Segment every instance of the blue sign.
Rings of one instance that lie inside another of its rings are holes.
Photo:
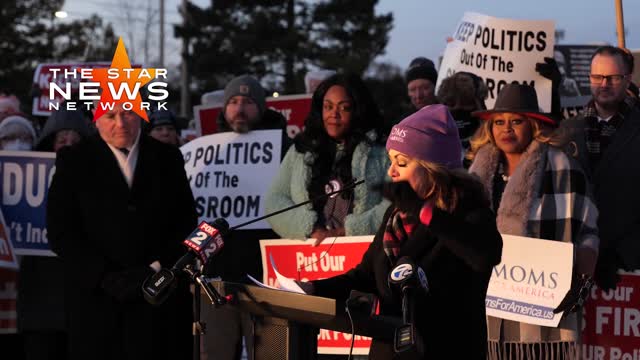
[[[2,185],[2,191],[0,195],[0,206],[7,226],[6,231],[12,243],[16,254],[21,255],[33,255],[50,256],[55,255],[49,249],[46,226],[46,207],[48,191],[55,169],[55,153],[0,151],[0,181]]]

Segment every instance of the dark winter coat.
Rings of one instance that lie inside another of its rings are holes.
[[[41,330],[46,331],[63,331],[67,329],[64,320],[64,301],[63,290],[64,278],[62,261],[57,257],[35,256],[24,256],[21,260],[18,287],[18,300],[17,304],[18,318],[18,326],[21,331]],[[75,130],[80,136],[85,137],[89,132],[88,120],[84,118],[81,111],[72,111],[60,110],[53,113],[47,121],[36,145],[36,151],[43,151],[48,152],[53,151],[53,139],[56,133],[62,130]]]
[[[226,237],[224,249],[207,265],[205,272],[206,276],[220,276],[224,281],[243,282],[248,282],[247,273],[257,279],[262,280],[262,264],[259,240],[280,238],[273,230],[269,229],[236,230]],[[266,130],[279,129],[283,130],[281,160],[292,143],[286,132],[286,119],[278,112],[267,108],[264,113],[262,118],[252,130]],[[217,123],[219,133],[232,131],[224,118],[223,110],[218,116]]]
[[[589,163],[586,135],[589,126],[585,114],[563,121],[561,126],[568,130],[574,145],[573,154],[578,159],[594,186],[595,202],[599,211],[598,225],[600,238],[600,253],[596,270],[596,280],[601,287],[613,286],[617,269],[634,270],[640,269],[640,193],[638,186],[640,179],[640,122],[640,109],[636,101],[626,101],[627,109],[622,115],[623,121],[595,168]],[[586,112],[593,114],[595,110],[587,108]]]
[[[424,341],[425,359],[486,359],[487,339],[485,308],[485,295],[493,266],[500,262],[502,247],[502,239],[496,228],[495,216],[488,206],[488,202],[476,200],[479,196],[465,200],[452,215],[436,208],[429,226],[420,223],[400,249],[398,257],[409,256],[426,274],[430,290],[427,294],[416,298],[416,315],[415,324]],[[401,316],[401,297],[389,289],[388,282],[389,272],[394,266],[383,250],[383,237],[386,223],[393,209],[389,208],[374,240],[364,255],[361,263],[344,275],[313,282],[316,295],[335,298],[341,301],[347,297],[352,289],[375,294],[380,298],[380,315]],[[413,357],[393,357],[393,344],[374,339],[370,351],[370,359],[413,359]]]
[[[94,136],[58,153],[56,171],[48,194],[47,226],[51,247],[63,260],[65,272],[65,298],[70,344],[70,359],[189,359],[192,349],[191,325],[192,319],[191,297],[186,284],[182,284],[163,305],[155,307],[143,301],[140,285],[149,272],[149,264],[158,260],[163,267],[170,267],[184,252],[181,242],[196,226],[196,217],[193,197],[186,177],[182,155],[177,149],[146,136],[140,137],[138,158],[131,189],[127,184],[112,151],[100,137]],[[131,289],[131,297],[121,298],[125,288]],[[117,276],[120,282],[107,282]]]

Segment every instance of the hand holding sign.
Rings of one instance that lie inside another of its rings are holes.
[[[543,77],[552,81],[552,86],[555,87],[559,86],[562,78],[558,65],[554,58],[544,57],[544,62],[536,63],[535,70]]]
[[[584,304],[594,283],[593,279],[586,274],[582,274],[578,279],[574,278],[570,289],[558,307],[553,310],[554,314],[557,314],[563,312],[563,317],[565,317],[571,313],[575,312],[581,308]]]

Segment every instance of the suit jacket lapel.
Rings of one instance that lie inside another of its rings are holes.
[[[616,132],[611,143],[599,162],[594,174],[594,178],[598,184],[600,182],[599,177],[606,172],[606,170],[617,157],[619,153],[623,151],[628,143],[635,137],[640,129],[640,117],[637,110],[634,107],[625,118],[621,127]]]

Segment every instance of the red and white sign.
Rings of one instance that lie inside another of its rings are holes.
[[[85,68],[86,69],[109,68],[111,64],[108,62],[92,62],[88,63],[78,62],[73,63],[63,63],[39,64],[35,70],[32,87],[37,91],[37,95],[33,99],[32,114],[40,116],[48,116],[52,113],[49,109],[49,103],[57,104],[64,101],[63,96],[56,93],[54,99],[50,99],[50,83],[55,82],[59,87],[64,89],[66,83],[70,82],[72,93],[77,94],[79,87],[80,77],[69,76],[65,76],[65,70],[70,73],[75,69]],[[60,69],[54,80],[52,69]],[[131,68],[140,68],[141,64],[133,64]]]
[[[16,256],[13,248],[12,243],[9,238],[9,234],[6,230],[7,228],[5,224],[4,216],[0,212],[0,268],[4,268],[18,270],[18,264]]]
[[[18,273],[16,270],[4,269],[0,268],[0,334],[13,334],[17,333],[17,312],[16,308],[17,300],[17,281]],[[0,349],[0,353],[2,353],[4,349]]]
[[[305,120],[311,109],[311,94],[301,94],[297,95],[292,95],[280,96],[276,98],[271,97],[266,99],[267,107],[281,113],[287,121],[287,134],[292,138],[299,133],[303,129]],[[198,136],[213,134],[217,132],[217,118],[222,109],[222,106],[212,105],[199,105],[194,107],[194,114],[196,121],[196,128]]]
[[[640,360],[640,273],[627,273],[621,272],[621,279],[615,290],[604,291],[594,286],[583,310],[584,317],[582,354],[584,359],[635,360]]]
[[[301,241],[297,240],[260,240],[262,256],[263,270],[263,282],[270,286],[277,286],[275,273],[269,259],[272,257],[279,272],[286,277],[302,281],[318,280],[342,274],[359,264],[363,255],[373,240],[373,236],[340,237],[333,241],[328,238],[319,246],[313,247],[314,240]],[[321,329],[318,338],[318,354],[349,354],[352,335],[329,330]],[[353,355],[367,355],[371,344],[371,339],[357,335],[354,344]]]
[[[13,250],[11,241],[8,236],[9,234],[3,217],[0,212],[0,334],[13,334],[17,333],[17,312],[16,308],[17,302],[17,290],[18,266],[17,259]]]

